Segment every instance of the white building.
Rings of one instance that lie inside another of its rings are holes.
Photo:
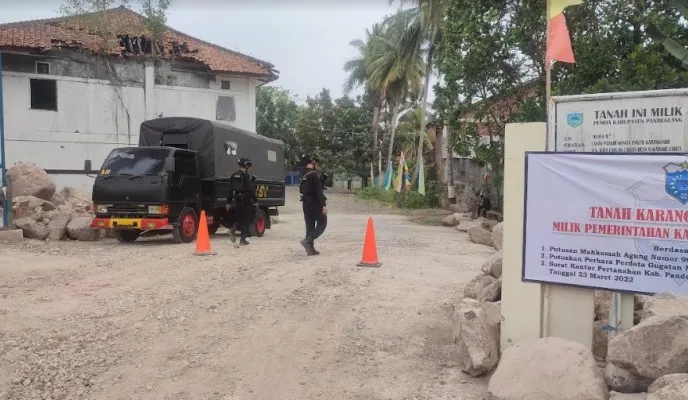
[[[222,120],[251,131],[256,129],[256,87],[278,78],[272,64],[209,43],[168,28],[164,35],[164,42],[157,45],[164,49],[164,55],[152,57],[152,44],[142,16],[124,7],[120,7],[101,13],[66,19],[37,20],[0,25],[0,49],[2,53],[2,72],[7,166],[19,161],[36,163],[53,175],[58,187],[68,185],[90,190],[96,172],[112,148],[137,144],[139,124],[144,120],[164,116],[183,116]],[[108,24],[111,37],[92,35],[97,22]]]

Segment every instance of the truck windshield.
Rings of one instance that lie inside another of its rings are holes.
[[[169,151],[164,149],[149,149],[140,148],[138,149],[117,149],[112,151],[103,164],[102,170],[108,175],[162,175],[164,171],[164,164],[165,158],[169,155]]]

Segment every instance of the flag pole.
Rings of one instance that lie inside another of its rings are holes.
[[[10,200],[8,197],[8,193],[6,193],[8,185],[7,182],[7,164],[5,144],[4,125],[3,85],[2,50],[0,53],[0,181],[1,179],[0,191],[4,194],[3,198],[4,198],[3,204],[0,205],[3,209],[2,218],[2,226],[7,229],[9,228],[9,220],[11,212]]]
[[[548,58],[547,52],[549,48],[550,42],[550,19],[551,0],[546,0],[546,37],[545,60],[545,98],[546,102],[545,107],[548,112],[551,99],[551,62]]]
[[[550,44],[550,19],[551,0],[546,0],[546,16],[546,44],[544,57],[545,59],[545,103],[547,120],[546,125],[547,133],[548,131],[547,137],[549,140],[550,118],[551,84],[551,63],[548,57],[548,52]],[[549,325],[550,301],[551,285],[543,285],[543,299],[542,306],[543,306],[541,322],[541,336],[544,337],[549,335]],[[555,145],[553,144],[547,143],[547,150],[550,151],[554,149],[549,147]]]

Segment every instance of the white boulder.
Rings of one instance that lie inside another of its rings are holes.
[[[607,400],[609,396],[608,390],[601,373],[590,350],[581,344],[554,337],[546,337],[542,339],[522,341],[503,352],[500,363],[490,380],[488,388],[493,400]]]

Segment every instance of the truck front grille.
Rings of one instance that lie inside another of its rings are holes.
[[[132,216],[143,215],[147,214],[147,205],[127,204],[116,204],[108,207],[108,213],[115,215],[127,216],[132,215]]]

